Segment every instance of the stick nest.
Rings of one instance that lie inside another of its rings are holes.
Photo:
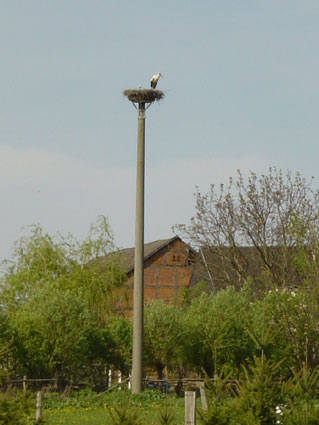
[[[164,92],[159,90],[149,89],[127,89],[129,90],[124,90],[123,95],[127,97],[129,101],[136,103],[151,103],[155,101],[159,101],[165,97]]]

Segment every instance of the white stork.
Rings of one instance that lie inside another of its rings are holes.
[[[158,81],[160,77],[164,77],[163,76],[159,71],[157,74],[153,75],[153,76],[150,81],[151,85],[151,88],[154,89],[156,88],[157,84]]]

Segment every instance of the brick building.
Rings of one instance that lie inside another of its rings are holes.
[[[190,284],[193,272],[193,266],[196,255],[194,250],[177,236],[169,239],[155,241],[144,245],[144,304],[147,304],[150,300],[161,299],[168,303],[176,298],[180,293],[183,288],[187,288]],[[132,310],[133,306],[134,263],[134,247],[120,251],[120,261],[128,278],[120,292],[116,306],[117,310]]]

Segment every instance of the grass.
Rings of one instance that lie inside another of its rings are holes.
[[[44,415],[45,423],[48,425],[106,425],[112,424],[109,421],[109,416],[106,408],[97,407],[89,408],[73,408],[67,408],[60,410],[45,410]],[[146,408],[139,408],[139,410],[143,415],[143,425],[155,425],[159,424],[157,416],[157,408],[149,406]],[[184,425],[184,406],[177,406],[176,413],[177,424]]]
[[[55,425],[70,425],[74,424],[81,425],[106,425],[108,416],[107,409],[103,408],[96,407],[92,408],[80,408],[70,407],[59,410],[45,410],[43,415],[46,424]]]
[[[142,416],[142,421],[141,425],[159,425],[158,412],[168,406],[172,406],[176,419],[177,425],[184,425],[184,402],[183,398],[177,398],[174,396],[165,396],[164,394],[153,391],[146,391],[140,395],[130,397],[130,394],[124,391],[117,391],[97,399],[95,394],[85,394],[78,396],[63,398],[63,397],[46,400],[43,413],[43,418],[46,425],[111,425],[112,423],[109,418],[108,408],[124,406],[128,401],[131,405],[131,409],[140,412]]]

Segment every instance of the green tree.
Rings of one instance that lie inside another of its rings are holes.
[[[285,340],[286,350],[286,354],[290,361],[291,366],[297,366],[300,370],[306,362],[309,368],[313,368],[319,365],[319,293],[317,289],[306,289],[299,288],[298,290],[290,291],[273,291],[268,294],[266,298],[268,304],[271,311],[270,317],[277,329],[278,334],[283,342]]]
[[[244,374],[237,384],[236,394],[237,400],[235,411],[237,412],[237,418],[236,423],[246,425],[274,425],[278,419],[275,407],[281,404],[281,383],[278,379],[278,375],[280,364],[269,361],[262,353],[261,357],[255,357],[254,363],[248,369],[244,368]]]
[[[90,314],[80,296],[69,290],[63,291],[47,287],[42,289],[11,316],[12,325],[16,332],[16,336],[24,350],[24,367],[29,369],[24,372],[29,375],[61,375],[69,377],[76,376],[80,368],[88,364],[90,352],[90,338],[94,331],[94,323]]]
[[[122,270],[115,248],[111,232],[105,217],[99,217],[95,223],[91,226],[87,238],[83,241],[78,241],[71,235],[64,237],[59,234],[52,236],[44,232],[39,225],[32,225],[30,234],[21,238],[15,245],[12,259],[5,261],[2,265],[3,271],[1,281],[1,289],[0,300],[4,308],[9,311],[17,309],[30,299],[36,291],[47,286],[53,287],[63,290],[69,289],[80,293],[90,309],[96,314],[97,319],[103,322],[105,313],[112,307],[112,290],[122,285],[125,276]]]
[[[245,314],[247,302],[244,296],[237,292],[231,287],[216,293],[208,294],[204,294],[194,299],[186,311],[184,321],[184,325],[187,332],[185,349],[189,364],[199,370],[203,367],[209,375],[218,374],[224,365],[228,371],[235,371],[246,358],[252,355],[251,350],[251,341],[246,331]]]
[[[171,366],[180,362],[182,352],[183,336],[183,329],[181,323],[181,310],[172,304],[166,304],[161,300],[157,300],[148,303],[145,308],[144,325],[144,333],[145,355],[147,365],[156,368],[159,379],[163,379],[163,371],[165,370],[165,377],[167,380],[167,369]]]
[[[129,369],[131,368],[132,352],[132,321],[120,316],[112,316],[108,318],[107,328],[110,333],[111,337],[114,342],[114,350],[111,365],[115,368],[119,370],[128,375]]]
[[[116,251],[110,229],[105,218],[101,216],[90,228],[87,238],[83,241],[78,241],[70,235],[66,237],[60,235],[52,236],[44,232],[39,225],[32,226],[29,235],[21,238],[16,244],[12,260],[4,262],[1,283],[0,301],[8,324],[10,335],[6,338],[14,340],[15,371],[37,377],[54,373],[62,373],[69,377],[84,366],[86,371],[94,369],[99,370],[107,364],[111,364],[118,355],[112,333],[107,325],[113,309],[113,291],[122,285],[124,276]]]

